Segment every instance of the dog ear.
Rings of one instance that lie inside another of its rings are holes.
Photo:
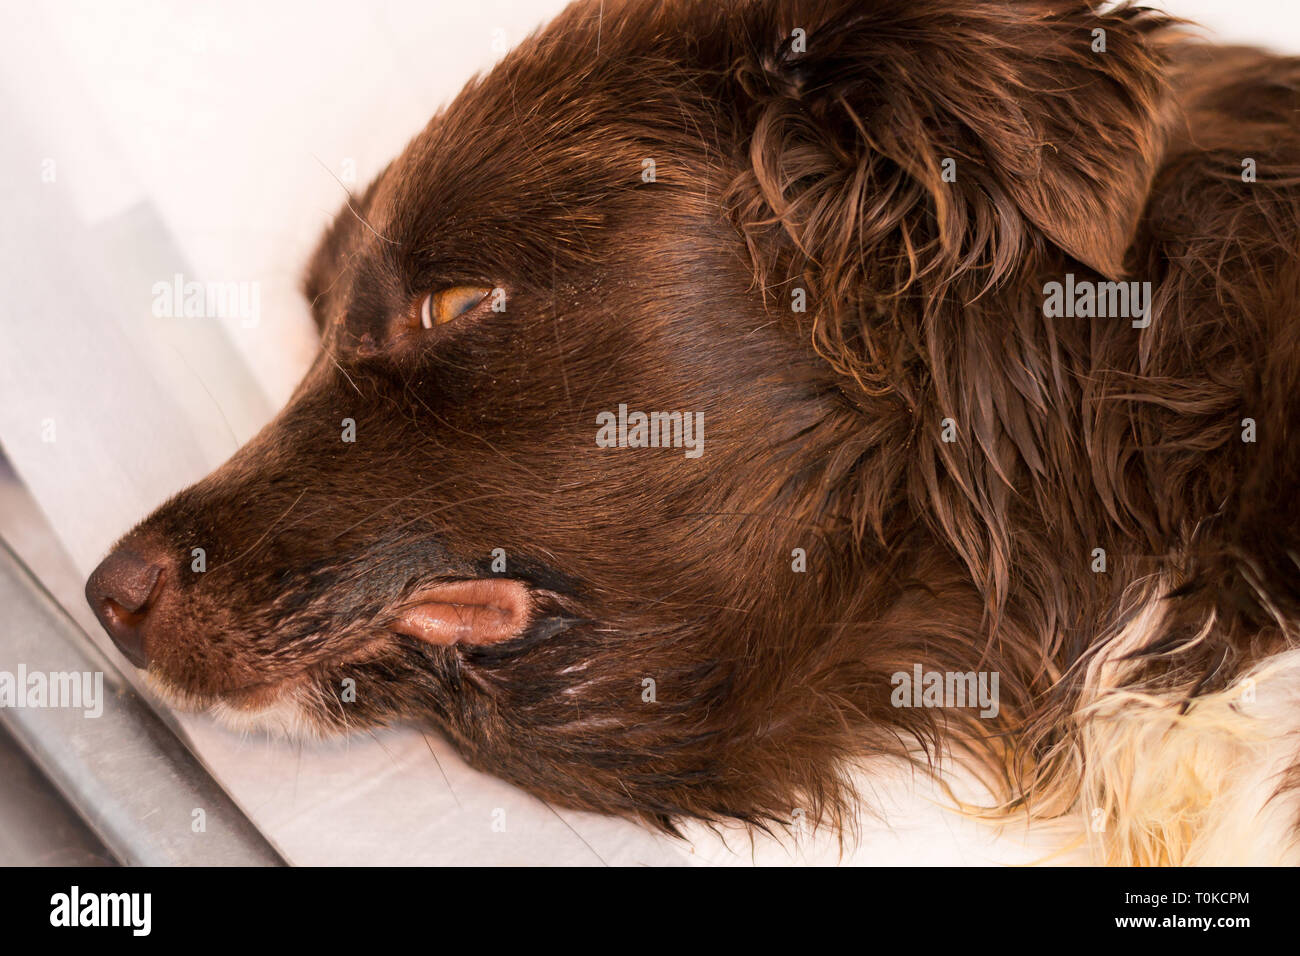
[[[770,244],[762,232],[778,228],[819,277],[824,294],[844,294],[853,283],[876,280],[883,291],[898,292],[919,277],[942,282],[958,274],[977,274],[984,289],[1007,277],[1026,253],[1053,247],[1107,277],[1119,277],[1160,155],[1171,111],[1163,84],[1158,32],[1169,21],[1150,11],[1125,7],[1103,14],[1080,0],[1025,2],[878,0],[867,5],[843,0],[791,0],[752,6],[732,29],[734,93],[747,139],[748,168],[730,189],[730,206],[757,253]]]
[[[780,291],[795,312],[802,292],[812,345],[836,372],[856,385],[844,393],[864,410],[861,438],[880,450],[907,447],[907,454],[866,454],[842,506],[855,526],[882,531],[902,501],[960,556],[994,609],[1003,606],[1021,543],[1007,521],[1012,497],[1043,509],[1051,526],[1068,527],[1074,515],[1058,513],[1062,485],[1071,481],[1069,450],[1051,438],[1078,405],[1061,363],[1087,345],[1063,346],[1057,335],[1083,334],[1042,321],[1042,277],[1090,269],[1109,278],[1120,277],[1175,112],[1163,79],[1168,18],[1124,5],[1101,14],[1085,0],[772,0],[740,7],[724,31],[731,42],[722,93],[742,151],[725,200],[748,245],[760,289]]]

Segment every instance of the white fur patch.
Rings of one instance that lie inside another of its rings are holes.
[[[1078,806],[1083,836],[1095,860],[1114,865],[1223,865],[1278,864],[1297,860],[1294,832],[1300,817],[1300,794],[1279,792],[1287,769],[1300,757],[1300,651],[1284,652],[1260,662],[1222,691],[1198,696],[1181,712],[1187,689],[1142,688],[1134,683],[1139,664],[1123,659],[1132,650],[1149,644],[1165,624],[1169,582],[1153,577],[1129,590],[1136,603],[1087,669],[1084,694],[1074,716],[1082,765]],[[1211,617],[1187,647],[1205,639],[1216,623]]]

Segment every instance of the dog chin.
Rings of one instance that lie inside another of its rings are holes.
[[[314,740],[333,735],[313,714],[302,699],[302,691],[295,689],[287,692],[273,702],[254,709],[247,709],[219,700],[209,706],[208,711],[222,725],[228,729],[242,733],[260,733],[271,737],[295,740]]]
[[[255,701],[230,699],[194,694],[177,687],[164,678],[150,671],[146,675],[146,684],[170,708],[189,713],[207,713],[226,729],[245,734],[253,733],[292,740],[319,739],[333,735],[314,714],[308,702],[307,688],[298,683],[287,683],[273,695],[259,693]]]

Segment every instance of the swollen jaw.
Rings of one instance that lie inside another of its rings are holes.
[[[507,579],[486,578],[445,583],[422,591],[413,598],[414,603],[404,607],[392,625],[392,631],[434,644],[492,644],[519,636],[528,624],[530,609],[528,589],[519,582]]]

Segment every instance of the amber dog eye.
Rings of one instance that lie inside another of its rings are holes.
[[[421,303],[420,314],[421,325],[427,329],[450,322],[477,306],[492,292],[491,288],[475,286],[456,286],[428,294]]]

